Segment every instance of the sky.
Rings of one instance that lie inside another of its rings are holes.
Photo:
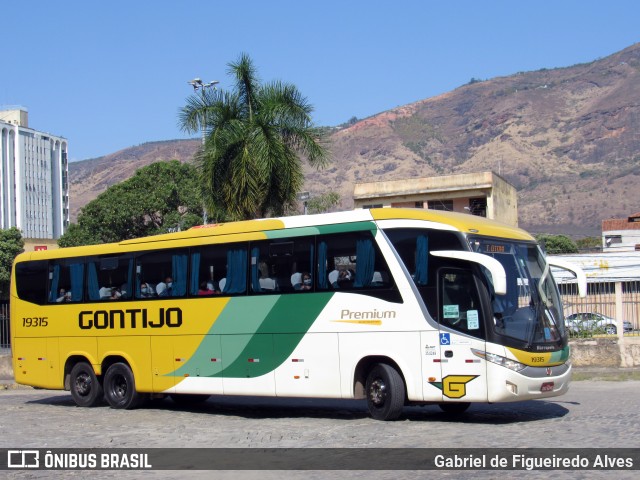
[[[333,126],[447,92],[469,82],[471,78],[486,79],[544,68],[564,67],[605,57],[640,41],[640,3],[636,0],[597,0],[528,1],[498,0],[400,1],[362,1],[246,0],[242,2],[203,1],[197,2],[154,0],[67,1],[31,0],[27,2],[3,1],[0,10],[0,108],[19,104],[29,110],[29,127],[68,138],[70,161],[94,158],[149,141],[199,137],[179,130],[177,113],[193,90],[187,82],[196,77],[219,81],[222,90],[232,87],[226,66],[244,52],[251,57],[263,82],[279,80],[295,84],[314,107],[313,119],[317,126]]]

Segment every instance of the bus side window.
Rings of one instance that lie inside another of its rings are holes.
[[[134,269],[133,258],[129,255],[122,255],[120,256],[114,256],[94,258],[90,258],[87,264],[87,286],[86,299],[89,301],[112,300],[124,300],[132,298],[134,279]]]
[[[203,247],[197,248],[191,250],[190,265],[191,272],[189,293],[193,296],[204,296],[220,294],[224,283],[221,286],[221,280],[226,277],[226,249],[222,246],[212,245]]]
[[[393,284],[386,261],[380,252],[370,231],[364,231],[345,234],[329,235],[319,237],[318,246],[318,285],[320,289],[337,290],[365,290],[381,288],[391,288]]]
[[[80,259],[64,259],[51,264],[49,272],[49,290],[48,299],[49,303],[80,302],[83,300],[85,263]]]
[[[214,244],[191,250],[190,265],[191,275],[189,281],[189,292],[190,296],[228,295],[242,294],[246,292],[247,274],[247,243],[238,243],[234,244]]]
[[[250,271],[250,292],[263,294],[276,293],[309,292],[313,290],[313,283],[312,266],[314,262],[314,237],[308,236],[251,242]]]
[[[155,285],[155,293],[154,297],[183,297],[187,294],[188,280],[187,276],[188,268],[188,250],[184,249],[177,249],[175,250],[165,250],[146,254],[138,257],[136,261],[135,282],[135,288],[136,298],[149,298],[149,294],[143,294],[141,290],[141,285]]]
[[[47,261],[29,261],[17,263],[15,267],[15,273],[16,285],[18,297],[22,300],[41,305],[46,303],[47,295],[47,286],[49,270]]]

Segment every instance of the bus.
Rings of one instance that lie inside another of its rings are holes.
[[[46,389],[67,389],[78,406],[91,407],[106,403],[114,409],[141,407],[147,399],[168,396],[178,403],[204,401],[211,395],[236,395],[365,399],[372,418],[383,420],[398,419],[405,405],[437,404],[446,412],[463,412],[473,403],[509,402],[557,396],[567,391],[571,375],[568,336],[558,289],[550,273],[550,261],[526,231],[473,215],[431,210],[381,208],[207,225],[184,231],[106,244],[24,253],[14,261],[11,288],[11,330],[14,375],[18,383]],[[583,273],[567,264],[557,266],[575,270],[582,290],[587,286]]]

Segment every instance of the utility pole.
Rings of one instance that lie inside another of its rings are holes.
[[[194,90],[194,95],[199,90],[201,91],[202,101],[202,105],[205,106],[206,104],[206,89],[211,87],[215,90],[216,89],[215,85],[219,83],[219,81],[215,80],[205,83],[198,77],[197,77],[187,83],[192,86]],[[206,136],[206,112],[203,110],[200,122],[202,141],[202,145],[205,146]],[[203,204],[203,224],[206,225],[208,221],[206,208]]]

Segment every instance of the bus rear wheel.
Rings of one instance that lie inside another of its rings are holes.
[[[78,362],[72,369],[70,375],[70,389],[72,397],[76,404],[81,407],[93,407],[99,405],[103,400],[103,388],[96,376],[92,366],[86,362]]]
[[[374,365],[367,376],[366,385],[366,395],[368,408],[372,417],[377,420],[396,420],[401,414],[405,399],[405,390],[404,381],[396,369],[384,363]]]
[[[115,363],[108,368],[104,378],[103,386],[105,399],[110,406],[115,409],[132,409],[137,407],[143,403],[145,399],[144,395],[136,391],[135,381],[134,376],[129,366],[123,363]]]

